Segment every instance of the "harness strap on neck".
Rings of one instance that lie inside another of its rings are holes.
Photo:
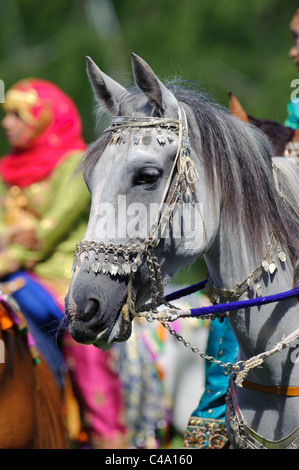
[[[234,381],[230,379],[226,399],[228,407],[228,423],[235,437],[238,448],[245,449],[298,449],[299,443],[299,426],[291,433],[282,439],[275,441],[269,440],[263,437],[249,427],[238,404]]]
[[[299,396],[299,387],[289,386],[266,386],[245,380],[241,383],[243,387],[250,390],[273,395],[285,396],[294,397]]]

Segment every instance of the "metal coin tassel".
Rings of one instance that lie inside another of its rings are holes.
[[[77,244],[73,262],[72,269],[74,271],[79,268],[86,272],[90,272],[90,270],[95,274],[109,274],[113,276],[120,275],[128,275],[137,271],[138,267],[135,261],[135,257],[139,252],[141,245],[137,244],[115,245],[111,243],[107,244],[93,241],[84,241]],[[81,259],[83,254],[83,261]]]

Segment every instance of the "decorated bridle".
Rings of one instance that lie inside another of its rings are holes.
[[[103,132],[112,132],[109,145],[119,145],[126,142],[132,131],[134,145],[149,145],[152,138],[151,129],[156,130],[156,138],[160,146],[168,144],[178,147],[155,220],[143,242],[119,244],[108,243],[85,240],[77,244],[74,256],[73,271],[78,267],[87,272],[92,271],[96,274],[101,273],[113,276],[128,276],[127,300],[121,309],[124,321],[123,336],[134,317],[144,317],[149,321],[157,319],[186,346],[206,360],[213,362],[229,371],[234,371],[238,376],[236,383],[241,384],[250,369],[259,365],[268,357],[283,349],[299,337],[299,329],[281,341],[270,351],[263,353],[246,361],[226,364],[194,348],[172,329],[167,322],[171,322],[181,317],[199,316],[211,319],[222,318],[231,310],[259,305],[298,295],[298,287],[288,292],[275,296],[262,297],[260,281],[264,272],[271,274],[277,269],[274,259],[274,253],[278,249],[278,257],[283,264],[286,259],[286,255],[277,244],[273,231],[260,265],[243,281],[230,290],[216,288],[210,278],[198,284],[210,284],[212,290],[211,299],[216,306],[187,310],[182,310],[170,304],[164,292],[161,270],[154,248],[159,244],[164,228],[170,221],[175,206],[190,188],[193,198],[198,202],[194,184],[199,178],[194,162],[190,157],[190,144],[187,119],[182,105],[178,102],[178,119],[151,117],[114,116],[111,125]],[[136,313],[133,291],[133,276],[142,264],[143,258],[145,258],[149,273],[151,296],[151,303],[144,305]],[[279,169],[272,163],[276,189],[282,198],[277,175]],[[205,239],[204,254],[208,249],[208,240],[206,228],[202,213],[200,211]],[[248,299],[248,291],[256,285],[256,299]],[[245,301],[226,302],[238,299],[244,294]],[[166,306],[163,310],[157,311],[160,305]],[[225,304],[219,304],[221,298],[224,299]]]
[[[112,120],[111,125],[103,132],[113,132],[108,145],[119,145],[126,142],[133,131],[133,145],[149,145],[153,137],[151,132],[153,128],[156,132],[156,138],[160,146],[169,144],[178,148],[168,177],[155,220],[143,242],[137,243],[114,244],[85,240],[77,244],[74,257],[73,270],[78,267],[87,272],[91,270],[96,274],[101,272],[104,274],[128,276],[128,290],[127,301],[122,310],[125,321],[131,321],[130,314],[136,317],[135,302],[132,286],[133,276],[138,270],[144,257],[148,267],[151,293],[151,304],[143,307],[149,311],[155,311],[159,305],[166,304],[164,297],[164,287],[162,279],[161,270],[154,248],[158,245],[165,227],[169,222],[175,206],[189,187],[196,198],[194,184],[198,179],[198,174],[194,163],[190,157],[190,142],[188,132],[188,125],[186,115],[182,105],[178,102],[178,119],[153,117],[116,116]],[[207,250],[207,233],[203,222]]]

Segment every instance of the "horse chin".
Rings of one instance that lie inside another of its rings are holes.
[[[126,282],[122,279],[117,278],[113,279],[104,275],[100,278],[101,284],[99,284],[99,277],[92,276],[88,273],[80,272],[71,285],[68,293],[65,299],[65,310],[69,333],[77,343],[90,344],[105,351],[114,343],[126,341],[130,337],[132,329],[131,323],[133,319],[133,315],[131,314],[127,305],[127,299],[128,295]],[[135,296],[135,289],[132,287],[132,296]]]
[[[108,349],[114,344],[118,342],[124,342],[130,338],[132,331],[132,326],[133,316],[130,312],[127,303],[124,303],[120,309],[120,307],[114,323],[99,331],[96,318],[92,319],[89,323],[81,319],[76,315],[70,315],[70,311],[76,311],[76,307],[71,304],[68,305],[67,314],[69,333],[75,341],[88,345],[92,345],[104,351]]]
[[[113,344],[124,341],[128,340],[131,335],[132,331],[132,324],[133,316],[130,314],[127,303],[122,306],[122,308],[115,323],[110,331],[108,328],[98,334],[95,340],[92,344],[96,347],[101,349],[105,351],[110,348]]]

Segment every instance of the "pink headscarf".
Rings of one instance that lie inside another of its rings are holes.
[[[23,149],[13,149],[0,160],[0,173],[6,185],[17,185],[22,188],[43,180],[50,175],[57,165],[75,151],[85,149],[86,145],[82,137],[82,130],[81,119],[74,102],[53,83],[39,79],[26,79],[17,83],[7,92],[3,106],[6,111],[17,111],[19,115],[32,129],[31,137]]]

